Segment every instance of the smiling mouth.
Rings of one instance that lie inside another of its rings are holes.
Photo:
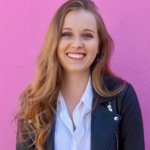
[[[85,53],[67,53],[67,55],[68,57],[74,59],[78,59],[76,60],[84,58],[86,55]]]

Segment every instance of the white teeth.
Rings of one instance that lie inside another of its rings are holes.
[[[68,56],[74,58],[83,58],[84,56],[84,54],[78,54],[68,53]]]

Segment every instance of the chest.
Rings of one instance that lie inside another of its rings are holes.
[[[94,110],[91,114],[91,118],[89,131],[90,135],[88,139],[89,139],[90,147],[91,150],[99,150],[100,148],[103,150],[117,150],[118,142],[118,129],[121,118],[121,117],[117,112],[115,104],[111,102],[111,103],[108,102],[101,105],[97,105]],[[57,127],[56,124],[53,127],[53,131],[50,136],[46,145],[50,150],[55,150],[55,132]],[[62,136],[63,139],[65,139],[65,133],[63,133]],[[62,147],[61,149],[63,150]],[[80,150],[79,148],[78,150]]]

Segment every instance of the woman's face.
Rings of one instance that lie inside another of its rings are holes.
[[[65,18],[63,27],[60,41],[58,45],[57,53],[58,59],[64,71],[68,73],[79,73],[88,72],[89,74],[91,64],[92,64],[95,58],[97,53],[98,53],[99,41],[97,30],[97,24],[93,14],[88,11],[83,10],[79,10],[77,11],[72,11],[67,14]]]

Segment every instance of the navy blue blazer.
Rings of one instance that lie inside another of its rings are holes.
[[[91,150],[145,150],[144,141],[144,137],[143,124],[141,112],[137,96],[131,84],[127,83],[125,89],[116,96],[110,98],[106,98],[99,95],[93,90],[94,95],[93,102],[93,107],[96,103],[96,106],[91,115]],[[45,144],[45,150],[55,150],[54,144],[55,122],[54,122],[52,130]],[[105,81],[110,90],[119,85],[120,81],[118,80],[111,82],[110,81],[106,79]],[[27,150],[24,145],[22,145],[17,143],[17,150]],[[33,147],[28,150],[31,150],[36,149],[34,145]],[[107,109],[111,107],[111,109]]]

